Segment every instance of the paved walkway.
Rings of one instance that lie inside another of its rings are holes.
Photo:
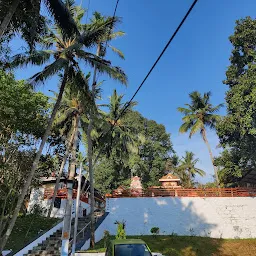
[[[75,256],[105,256],[105,253],[93,253],[87,252],[89,253],[83,252],[78,252],[80,253],[75,253]],[[160,253],[158,253],[152,252],[152,255],[155,256],[164,256]]]

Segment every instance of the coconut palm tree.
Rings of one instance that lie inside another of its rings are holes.
[[[136,142],[138,139],[138,132],[133,126],[129,125],[126,121],[126,117],[133,108],[138,103],[132,102],[124,113],[123,111],[126,106],[126,104],[122,102],[124,95],[118,95],[116,89],[114,89],[113,93],[110,97],[110,100],[108,104],[104,104],[101,106],[107,107],[109,111],[105,116],[106,121],[104,127],[104,131],[111,131],[102,136],[102,140],[106,143],[102,143],[104,148],[103,152],[109,157],[113,151],[115,155],[120,159],[125,158],[130,151],[134,151],[136,147],[135,146]]]
[[[59,107],[66,84],[76,79],[76,84],[83,88],[88,88],[78,63],[79,61],[91,66],[97,66],[98,72],[107,74],[112,78],[117,80],[123,83],[126,82],[126,77],[123,71],[118,67],[113,67],[110,62],[103,59],[85,50],[95,45],[102,37],[106,35],[106,31],[111,26],[117,22],[117,19],[107,18],[105,24],[102,23],[86,30],[82,30],[78,36],[76,32],[69,36],[60,29],[57,24],[51,29],[48,37],[44,40],[46,45],[51,46],[52,50],[35,50],[32,52],[27,52],[23,54],[19,54],[14,56],[10,65],[13,68],[18,66],[21,67],[31,64],[36,65],[45,65],[44,69],[33,76],[29,81],[33,84],[43,82],[47,79],[57,74],[62,74],[61,82],[58,96],[39,148],[35,158],[30,172],[22,190],[14,212],[13,216],[3,240],[1,242],[1,248],[3,248],[13,228],[23,201],[30,185],[36,169],[45,144],[48,137],[57,111]],[[89,96],[90,94],[89,89],[87,91]]]
[[[182,157],[182,158],[179,165],[176,169],[176,173],[180,176],[181,176],[182,180],[186,182],[187,181],[188,188],[192,186],[192,180],[197,174],[201,176],[204,176],[205,174],[206,173],[202,170],[196,167],[196,163],[197,164],[199,160],[198,158],[194,158],[195,156],[193,152],[186,151],[185,153],[185,157]]]
[[[87,129],[87,145],[88,163],[90,182],[90,205],[91,209],[95,208],[94,205],[95,200],[94,197],[94,182],[93,159],[93,143],[91,134],[94,128],[94,120],[98,114],[97,108],[93,107],[89,110],[89,123]],[[106,54],[107,47],[109,47],[123,59],[124,59],[123,53],[119,50],[109,45],[109,41],[123,35],[124,33],[119,31],[117,32],[113,32],[114,24],[113,22],[104,35],[104,36],[98,39],[97,44],[96,56],[103,58]],[[104,18],[99,12],[95,12],[90,24],[87,27],[87,29],[92,29],[95,27],[103,26],[100,24],[104,24],[110,18]],[[97,93],[97,82],[96,75],[101,71],[101,67],[95,64],[93,74],[91,90],[91,94],[94,101],[95,101]],[[91,233],[90,246],[93,248],[95,244],[95,229],[94,225],[95,221],[94,214],[93,210],[91,212]],[[123,81],[123,84],[126,84],[126,81]],[[96,104],[93,105],[96,106]]]
[[[65,5],[62,0],[32,0],[34,1],[26,0],[7,0],[3,1],[0,1],[0,22],[1,20],[0,29],[0,40],[4,33],[8,30],[18,31],[21,30],[22,34],[29,31],[30,36],[33,38],[42,24],[40,24],[40,7],[43,1],[55,21],[64,33],[70,36],[74,34],[74,33],[79,34],[76,24],[69,10],[66,5],[74,5],[74,0],[69,0],[65,1]],[[27,24],[24,28],[23,24]],[[33,17],[33,24],[31,17]],[[31,29],[32,26],[33,32]]]
[[[77,135],[76,137],[77,127],[75,120],[78,115],[79,122],[83,114],[84,116],[88,107],[84,104],[89,102],[87,92],[87,88],[77,90],[76,86],[70,85],[65,89],[64,96],[60,105],[55,123],[56,129],[58,129],[61,135],[66,138],[66,151],[63,157],[62,161],[56,182],[51,204],[48,213],[48,217],[50,217],[59,186],[60,180],[66,163],[69,156],[70,152],[75,156],[77,140]],[[75,175],[73,165],[72,168],[69,168],[69,178],[73,179]],[[84,80],[88,82],[88,76]]]
[[[178,107],[178,111],[182,113],[184,116],[182,119],[183,123],[178,131],[181,133],[185,133],[190,131],[189,138],[191,138],[195,133],[200,132],[201,136],[202,136],[203,140],[207,146],[210,156],[214,168],[217,185],[219,185],[218,175],[216,166],[214,164],[214,160],[210,145],[208,141],[206,132],[206,128],[215,129],[216,123],[220,118],[220,116],[216,114],[223,105],[224,104],[220,104],[214,107],[210,102],[210,98],[211,94],[210,92],[205,93],[202,95],[197,91],[190,93],[189,96],[191,101],[190,104],[185,104],[186,107]]]

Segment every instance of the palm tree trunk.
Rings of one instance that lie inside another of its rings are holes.
[[[48,213],[47,217],[50,217],[54,204],[59,186],[60,181],[63,170],[70,152],[73,142],[76,131],[74,127],[74,129],[73,132],[69,140],[65,154],[63,158],[62,162],[58,176],[57,180],[56,181],[54,192],[51,203]]]
[[[9,7],[8,11],[5,16],[0,26],[0,37],[1,39],[10,22],[20,2],[20,0],[13,0],[10,7]]]
[[[47,140],[51,130],[53,122],[60,104],[63,94],[67,80],[67,70],[65,70],[63,79],[60,88],[57,100],[54,106],[53,110],[43,137],[38,151],[32,165],[32,167],[25,183],[23,187],[20,195],[17,202],[12,218],[5,234],[0,244],[0,254],[4,248],[9,237],[15,224],[17,217],[21,208],[23,202],[35,173],[36,170],[45,144]]]
[[[91,227],[90,245],[93,249],[95,245],[95,223],[94,210],[95,206],[94,189],[94,179],[93,164],[92,162],[93,158],[93,154],[92,141],[91,134],[93,127],[93,109],[91,108],[90,112],[89,123],[87,131],[88,154],[89,173],[90,187],[90,205],[91,211],[90,216],[91,222],[90,229]],[[92,98],[94,102],[95,97],[96,83],[97,65],[96,67],[95,65],[94,70],[92,85]],[[97,52],[96,55],[99,56],[100,50],[100,43],[97,48]]]
[[[92,142],[91,135],[93,124],[92,119],[90,116],[90,121],[87,132],[88,153],[89,174],[90,188],[90,206],[91,210],[90,214],[91,224],[91,234],[90,245],[93,249],[94,248],[95,242],[95,231],[94,222],[95,224],[94,211],[95,206],[94,197],[94,176],[92,162],[92,157],[93,153],[92,148]]]
[[[57,193],[58,190],[61,177],[65,165],[69,154],[69,151],[67,147],[63,160],[62,161],[62,162],[58,175],[55,186],[53,196],[52,198],[50,207],[48,211],[47,217],[49,218],[51,215],[52,210],[53,208]]]
[[[189,188],[193,187],[192,186],[191,183],[192,185],[192,174],[190,169],[189,171]]]
[[[209,153],[213,166],[216,180],[217,185],[219,188],[219,181],[217,168],[214,164],[214,160],[210,145],[207,138],[206,134],[206,130],[204,129],[203,128],[202,133],[203,139],[205,143],[207,146]]]
[[[75,134],[72,147],[72,158],[71,158],[69,171],[67,183],[67,200],[66,204],[64,220],[62,234],[62,254],[60,255],[68,255],[68,248],[71,229],[72,211],[72,203],[73,187],[73,183],[76,171],[76,153],[78,138],[79,114],[74,119],[74,134]]]

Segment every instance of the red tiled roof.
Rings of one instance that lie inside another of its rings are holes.
[[[170,173],[168,173],[168,174],[164,176],[160,179],[158,180],[161,181],[170,181],[174,180],[177,181],[181,179],[179,177],[174,175]]]

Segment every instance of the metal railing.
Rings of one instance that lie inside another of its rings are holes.
[[[86,227],[84,227],[77,233],[76,237],[77,237],[82,233],[83,234],[82,237],[83,239],[85,235],[85,231],[87,227],[91,224],[91,221],[84,226]],[[74,239],[73,237],[69,242],[69,244],[72,244]]]
[[[189,189],[181,188],[166,188],[162,187],[156,188],[152,187],[147,189],[136,189],[115,190],[110,194],[106,194],[106,197],[110,198],[129,197],[256,197],[256,188],[244,188],[240,187],[234,188],[193,188]]]
[[[63,189],[58,189],[56,197],[64,199],[67,199],[67,188],[61,188]],[[50,199],[52,198],[54,193],[54,189],[50,188],[45,188],[44,193],[44,199]],[[86,203],[88,203],[88,199],[87,192],[86,194],[85,192],[81,194],[80,199],[82,201]],[[75,199],[77,195],[77,190],[75,189],[73,189],[73,193],[72,198]],[[105,202],[104,200],[95,196],[96,201]]]

